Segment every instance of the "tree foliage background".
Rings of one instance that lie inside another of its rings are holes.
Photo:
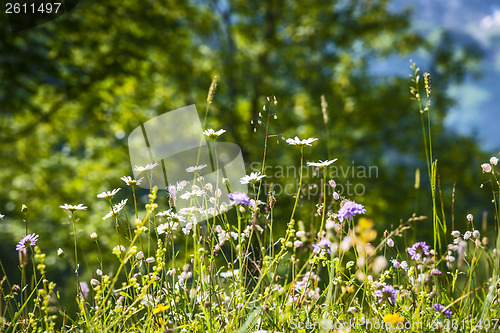
[[[10,274],[17,275],[15,244],[25,231],[20,205],[26,204],[29,230],[40,234],[39,246],[50,250],[47,262],[62,286],[71,274],[63,262],[57,260],[56,249],[60,247],[70,252],[72,239],[67,217],[59,205],[83,203],[90,207],[78,223],[81,248],[88,262],[96,262],[97,253],[88,235],[96,230],[105,246],[113,248],[113,222],[101,220],[108,210],[106,202],[97,200],[96,193],[125,185],[119,178],[131,174],[126,136],[140,124],[155,116],[189,104],[196,104],[201,116],[206,107],[207,90],[214,75],[219,77],[218,89],[208,117],[208,127],[227,129],[224,139],[241,145],[247,164],[262,160],[264,133],[261,127],[255,132],[251,120],[257,120],[268,95],[276,96],[279,103],[273,110],[279,118],[271,122],[270,134],[278,134],[269,141],[268,165],[298,165],[298,151],[285,147],[281,137],[319,137],[319,143],[307,151],[306,160],[339,158],[337,167],[357,165],[378,167],[378,177],[351,180],[367,187],[364,195],[352,198],[365,205],[378,230],[382,231],[415,213],[425,215],[431,210],[418,109],[410,100],[408,77],[374,75],[369,66],[392,55],[405,56],[419,52],[427,54],[433,82],[433,132],[445,213],[450,219],[453,184],[456,184],[454,214],[457,225],[465,223],[465,212],[481,213],[489,199],[473,191],[481,181],[478,169],[484,155],[473,140],[444,129],[442,121],[451,102],[445,93],[447,86],[466,77],[481,57],[473,46],[458,45],[446,34],[433,41],[410,30],[410,12],[390,13],[385,0],[201,1],[150,1],[109,0],[102,2],[83,1],[72,11],[54,21],[14,34],[6,23],[1,26],[0,37],[0,212],[7,216],[0,226],[1,257]],[[285,224],[293,199],[283,195],[277,197],[280,207],[276,214]],[[432,223],[423,221],[416,232],[423,237],[431,235]],[[328,124],[323,123],[320,100],[322,94],[328,103]],[[305,221],[316,211],[314,207],[300,207],[299,218]],[[413,188],[415,168],[421,169],[422,185],[420,191]],[[277,179],[270,174],[266,182],[295,182],[293,178]],[[162,193],[159,200],[166,206],[167,194]],[[338,184],[349,180],[339,176]]]

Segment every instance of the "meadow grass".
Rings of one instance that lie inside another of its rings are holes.
[[[87,281],[81,280],[78,247],[79,237],[90,237],[101,254],[101,240],[98,234],[78,235],[76,226],[85,215],[86,205],[61,204],[72,225],[74,251],[67,253],[61,249],[43,249],[36,245],[39,237],[34,229],[30,235],[26,218],[26,233],[17,246],[22,281],[10,281],[2,264],[0,327],[3,332],[328,332],[475,332],[500,330],[498,298],[500,289],[498,248],[499,244],[498,219],[499,214],[497,158],[493,157],[477,169],[490,176],[496,228],[494,239],[485,238],[474,226],[472,214],[456,218],[468,220],[468,230],[451,230],[438,206],[437,162],[433,153],[431,129],[430,74],[421,74],[412,62],[411,93],[420,112],[433,215],[429,217],[412,215],[393,229],[378,235],[371,220],[364,216],[368,208],[335,192],[338,180],[327,179],[327,171],[336,160],[317,161],[308,155],[310,145],[323,144],[315,138],[289,138],[285,149],[295,149],[301,164],[294,197],[276,198],[272,191],[262,194],[270,125],[276,98],[270,98],[257,122],[266,128],[261,171],[244,176],[241,181],[249,185],[249,194],[231,191],[226,180],[221,182],[231,194],[224,198],[218,182],[211,184],[201,175],[204,165],[188,167],[192,179],[170,185],[167,195],[150,185],[149,202],[143,209],[137,205],[136,187],[143,182],[152,185],[152,173],[157,163],[135,168],[142,178],[121,177],[122,181],[133,190],[131,198],[119,200],[120,188],[98,194],[96,200],[106,200],[111,208],[105,219],[112,219],[116,236],[113,251],[118,268],[110,272],[100,259],[90,263],[93,278]],[[61,290],[46,278],[45,253],[54,250],[75,274],[74,288]],[[320,172],[321,199],[308,214],[314,218],[306,222],[304,205],[297,209],[304,198],[303,169],[304,163]],[[432,219],[433,241],[406,244],[407,234],[426,219]],[[75,315],[69,315],[60,303],[61,293],[71,293],[79,308]],[[275,221],[275,209],[281,200],[293,202],[290,214]],[[215,92],[215,79],[208,95],[204,126]],[[215,143],[224,132],[207,129],[204,134]],[[177,209],[178,200],[189,200],[189,208]],[[159,198],[165,195],[169,206],[161,207]],[[327,106],[322,97],[323,116]]]

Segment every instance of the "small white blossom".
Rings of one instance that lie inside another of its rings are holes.
[[[178,229],[179,224],[176,222],[168,222],[166,223],[160,224],[157,228],[157,232],[158,234],[162,234],[169,230],[173,232],[173,231],[177,231]]]
[[[208,129],[203,132],[206,136],[207,136],[212,139],[214,139],[218,138],[218,137],[226,132],[226,130],[222,129],[216,131],[212,129]]]
[[[336,161],[337,161],[337,158],[336,158],[332,160],[328,160],[324,161],[319,160],[319,162],[307,162],[308,167],[309,166],[318,167],[325,167],[331,164]],[[334,187],[333,185],[332,187]]]
[[[480,232],[478,230],[474,230],[473,232],[473,236],[476,238],[479,238],[480,236]]]
[[[124,176],[119,179],[123,180],[128,186],[132,186],[139,185],[141,184],[144,177],[142,177],[138,179],[134,179],[129,176]]]
[[[313,146],[310,144],[319,139],[315,138],[310,138],[302,140],[300,140],[296,135],[296,137],[292,139],[292,138],[287,139],[286,142],[287,143],[290,145],[303,146]]]
[[[490,158],[490,163],[491,165],[495,165],[495,166],[497,165],[499,160],[498,158],[493,156],[493,157]]]
[[[472,214],[468,214],[466,217],[469,222],[472,222],[473,220],[473,215]]]
[[[455,230],[451,232],[451,235],[456,238],[460,237],[461,235],[460,231],[456,230]]]
[[[145,171],[149,171],[153,169],[160,164],[156,163],[153,163],[151,164],[147,164],[147,165],[143,167],[144,166],[134,166],[134,171],[138,172],[140,173]]]
[[[195,173],[200,171],[208,165],[205,164],[201,164],[203,165],[193,166],[189,167],[185,169],[187,173],[188,172]]]
[[[98,238],[98,236],[96,232],[92,232],[90,235],[90,237],[93,241],[94,240]]]
[[[57,254],[59,257],[63,255],[64,253],[64,252],[60,247],[57,251]]]
[[[105,191],[97,195],[98,198],[110,198],[117,194],[121,189],[122,188],[116,188],[118,189],[114,189],[111,191]]]
[[[243,184],[251,184],[256,182],[260,180],[265,177],[266,177],[265,175],[261,175],[261,172],[253,172],[249,175],[246,175],[240,179],[240,183]]]
[[[237,269],[232,271],[222,272],[221,271],[220,276],[224,278],[234,277],[238,276],[239,272],[239,269]]]
[[[464,239],[467,240],[471,237],[472,234],[471,231],[466,231],[464,235]]]
[[[60,206],[60,208],[68,210],[74,212],[72,211],[79,210],[87,210],[87,206],[85,206],[82,204],[74,205],[70,205],[66,203],[65,204]],[[0,218],[3,218],[3,215],[0,214]]]

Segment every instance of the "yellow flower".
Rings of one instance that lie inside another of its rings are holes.
[[[169,309],[169,305],[160,304],[154,309],[153,310],[153,314],[158,314],[156,313],[167,311],[165,310]]]
[[[396,313],[392,314],[387,314],[383,317],[383,321],[387,323],[395,324],[399,323],[403,323],[405,320],[405,318]]]

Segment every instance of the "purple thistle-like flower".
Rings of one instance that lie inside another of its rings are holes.
[[[246,193],[240,192],[232,192],[234,193],[229,193],[228,196],[231,199],[230,204],[234,204],[247,205],[251,205],[251,203],[250,199]]]
[[[452,313],[451,309],[446,309],[446,307],[440,304],[433,304],[433,307],[436,311],[444,313],[447,317],[448,318],[450,318],[452,314]]]
[[[319,254],[320,253],[324,253],[322,252],[328,251],[328,253],[331,253],[331,243],[327,238],[323,238],[317,243],[312,245],[313,249],[313,253]]]
[[[21,239],[19,242],[16,246],[16,250],[26,252],[26,246],[35,246],[38,239],[39,235],[38,235],[34,233],[33,234],[27,235],[21,238]]]
[[[383,303],[381,302],[386,301],[391,305],[394,305],[397,292],[391,285],[385,285],[384,287],[380,289],[375,291],[375,297],[379,298],[379,303]]]
[[[346,218],[352,219],[355,215],[361,214],[365,214],[366,210],[363,205],[357,203],[353,201],[347,200],[342,203],[342,204],[337,214],[337,216],[340,222],[344,222],[342,221]]]
[[[411,259],[416,260],[420,260],[422,256],[422,254],[427,255],[429,254],[430,246],[427,245],[426,242],[417,242],[410,248],[408,248],[408,252],[411,256]]]

